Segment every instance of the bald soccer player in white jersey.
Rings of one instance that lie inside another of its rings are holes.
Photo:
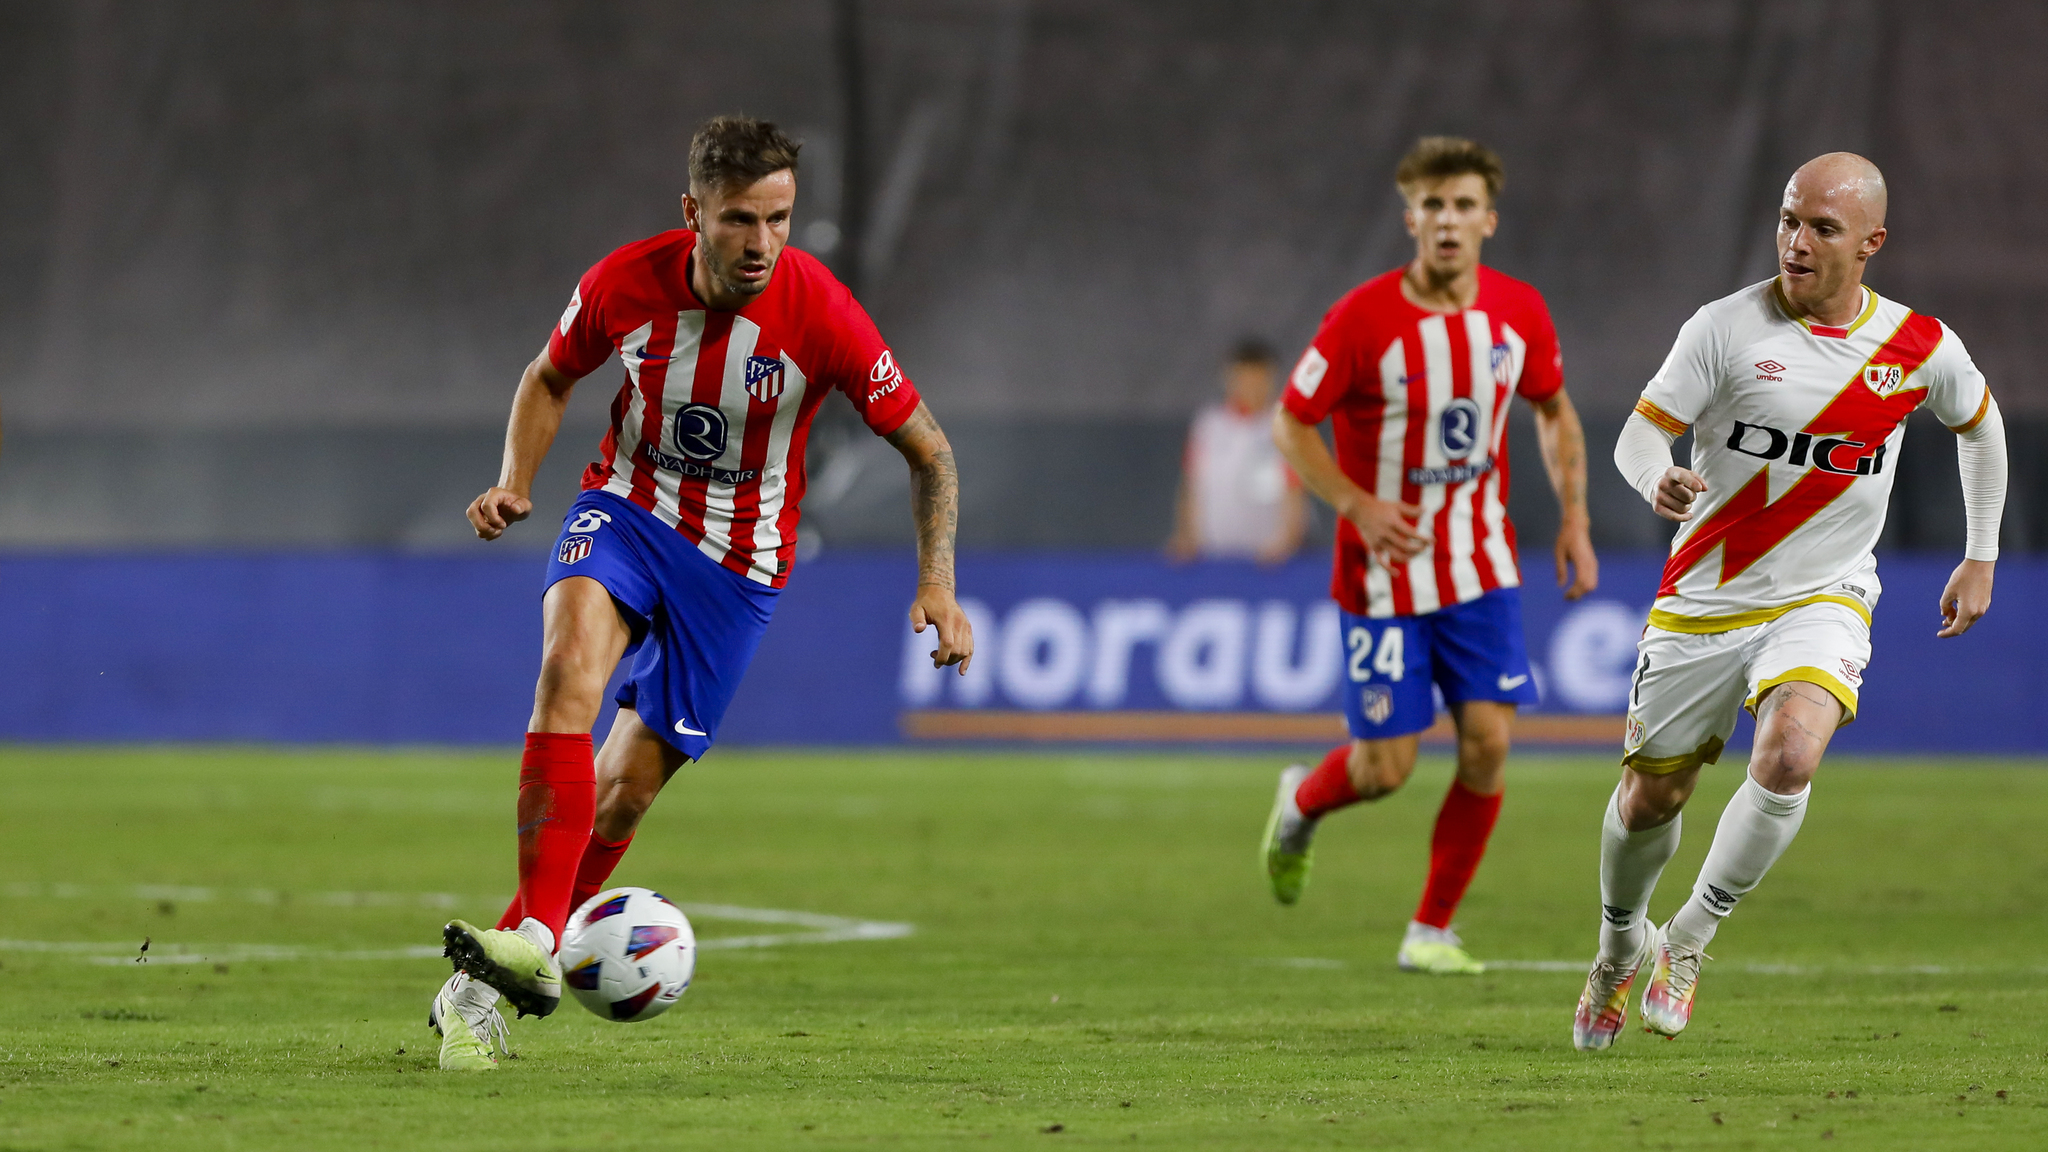
[[[1801,166],[1786,187],[1777,230],[1778,276],[1703,307],[1684,325],[1668,358],[1643,393],[1616,446],[1616,465],[1659,515],[1680,523],[1639,651],[1626,726],[1622,779],[1607,808],[1602,835],[1600,948],[1576,1012],[1572,1039],[1580,1050],[1606,1049],[1625,1026],[1628,995],[1640,969],[1651,967],[1641,1006],[1647,1031],[1675,1037],[1689,1022],[1705,948],[1718,926],[1787,848],[1804,818],[1811,778],[1836,727],[1854,720],[1880,586],[1872,550],[1880,535],[1907,415],[1924,406],[1957,434],[1967,523],[1966,555],[1941,595],[1942,638],[1964,634],[1989,609],[2006,478],[2003,422],[1982,376],[1953,330],[1863,286],[1863,268],[1885,241],[1886,188],[1879,170],[1862,156],[1833,152]],[[1692,894],[1665,926],[1646,920],[1651,893],[1679,843],[1681,812],[1703,765],[1716,762],[1743,706],[1756,715],[1756,735],[1745,779],[1725,809]],[[1694,433],[1693,468],[1675,467],[1669,445],[1689,428]]]

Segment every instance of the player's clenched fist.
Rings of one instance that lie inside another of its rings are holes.
[[[1940,608],[1943,626],[1936,636],[1944,638],[1962,635],[1987,613],[1991,601],[1995,565],[1989,561],[1965,559],[1952,574],[1941,595]]]
[[[1361,491],[1356,501],[1344,511],[1344,516],[1357,528],[1369,550],[1376,555],[1399,561],[1411,559],[1430,547],[1431,539],[1416,527],[1424,512],[1419,506],[1383,500]]]
[[[922,633],[929,625],[936,630],[937,646],[932,655],[934,666],[940,668],[957,665],[964,676],[973,655],[974,643],[971,623],[950,590],[935,585],[921,586],[909,613],[914,631]]]
[[[496,540],[511,524],[525,519],[532,511],[532,500],[508,489],[494,486],[481,495],[468,507],[467,516],[479,538],[486,540]]]
[[[1673,466],[1668,468],[1656,487],[1656,496],[1653,506],[1658,516],[1678,522],[1686,522],[1692,518],[1691,507],[1699,494],[1707,490],[1707,484],[1699,474],[1685,468]]]

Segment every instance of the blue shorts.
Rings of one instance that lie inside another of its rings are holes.
[[[1351,736],[1358,739],[1382,739],[1424,731],[1434,722],[1433,684],[1441,688],[1445,702],[1488,701],[1533,704],[1539,699],[1528,661],[1517,588],[1500,588],[1476,599],[1423,615],[1373,619],[1340,612],[1346,662],[1345,712]]]
[[[545,589],[573,575],[593,578],[607,590],[633,633],[626,657],[631,669],[614,698],[690,759],[698,759],[709,747],[737,687],[754,656],[780,593],[716,564],[685,537],[639,506],[609,493],[587,490],[572,504],[547,569]]]

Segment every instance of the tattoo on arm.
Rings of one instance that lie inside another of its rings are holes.
[[[911,460],[913,515],[917,532],[921,586],[936,586],[951,590],[955,587],[954,563],[958,508],[958,475],[955,460],[946,437],[927,408],[921,403],[908,420],[887,439]]]
[[[1573,411],[1560,399],[1548,407],[1538,406],[1539,445],[1556,494],[1565,509],[1583,508],[1586,500],[1585,481],[1585,444],[1583,428]]]

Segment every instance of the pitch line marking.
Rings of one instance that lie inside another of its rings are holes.
[[[2009,968],[1928,964],[1906,965],[1809,965],[1762,962],[1724,964],[1720,968],[1749,974],[1802,976],[1839,975],[1899,976],[1904,975],[1983,975],[2009,973],[2048,974],[2048,966]],[[1581,960],[1489,960],[1484,962],[1488,971],[1584,972],[1590,962]],[[1341,970],[1351,966],[1345,960],[1310,957],[1286,957],[1282,958],[1258,958],[1252,962],[1263,965],[1314,970]]]
[[[267,889],[217,889],[208,887],[161,885],[98,886],[24,882],[0,886],[0,893],[10,897],[77,899],[101,894],[198,903],[224,901],[274,905],[296,901],[326,906],[454,908],[471,901],[452,893],[334,892],[288,893]],[[913,923],[871,920],[804,911],[705,903],[677,904],[693,920],[785,925],[803,930],[697,939],[698,950],[723,950],[905,938],[916,932]],[[141,965],[314,960],[366,961],[441,958],[442,946],[426,945],[381,949],[338,950],[296,945],[234,944],[209,945],[154,942]],[[100,965],[133,965],[139,957],[137,945],[124,942],[62,942],[0,939],[0,952],[76,954]],[[486,902],[503,903],[504,896]]]
[[[215,902],[237,902],[271,906],[297,902],[336,907],[400,907],[417,906],[451,909],[463,904],[465,898],[456,894],[435,892],[414,893],[339,891],[294,892],[274,889],[224,889],[201,886],[148,884],[128,885],[85,885],[69,883],[17,882],[0,886],[0,895],[17,898],[75,899],[96,896],[126,897],[143,900],[198,903]]]

